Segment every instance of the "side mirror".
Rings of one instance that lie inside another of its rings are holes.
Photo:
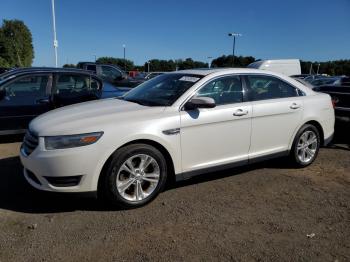
[[[0,100],[4,99],[6,96],[6,89],[0,89]]]
[[[185,110],[193,110],[199,108],[212,108],[216,107],[215,101],[213,98],[207,97],[193,97],[192,99],[187,102],[186,103],[184,106]]]

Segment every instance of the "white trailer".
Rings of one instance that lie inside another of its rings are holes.
[[[248,65],[248,68],[252,68],[266,70],[281,73],[288,76],[301,74],[301,69],[300,60],[298,59],[283,59],[279,60],[263,60],[255,62],[252,63]]]

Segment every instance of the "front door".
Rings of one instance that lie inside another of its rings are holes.
[[[181,122],[181,134],[182,164],[183,172],[193,171],[206,168],[229,164],[234,162],[247,161],[250,142],[251,128],[251,118],[252,110],[250,102],[243,102],[243,96],[241,78],[236,75],[217,78],[201,88],[195,96],[210,97],[214,99],[217,107],[209,109],[199,109],[180,112]]]

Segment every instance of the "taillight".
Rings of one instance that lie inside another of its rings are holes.
[[[339,98],[335,97],[333,97],[331,98],[333,107],[334,109],[336,105],[339,101]]]

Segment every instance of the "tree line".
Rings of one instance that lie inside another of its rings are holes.
[[[28,27],[21,20],[3,20],[0,30],[0,67],[10,68],[15,67],[30,67],[34,58],[34,51],[32,41],[32,35]],[[196,61],[191,58],[170,60],[152,59],[148,61],[143,65],[135,65],[133,61],[128,59],[109,57],[105,56],[97,59],[96,63],[114,64],[127,71],[135,70],[142,71],[170,71],[197,68],[205,68],[210,67],[208,63],[200,61]],[[301,61],[301,69],[302,73],[316,73],[332,75],[350,75],[350,59],[322,62]],[[235,56],[233,60],[232,55],[223,55],[212,60],[210,64],[211,68],[236,67],[245,67],[251,63],[260,60],[252,56]],[[71,64],[67,64],[63,67],[74,67],[77,65]]]
[[[31,66],[34,57],[34,53],[32,41],[32,36],[30,31],[26,25],[22,21],[18,20],[3,20],[3,24],[0,28],[0,67],[10,68],[13,67],[27,67]]]

